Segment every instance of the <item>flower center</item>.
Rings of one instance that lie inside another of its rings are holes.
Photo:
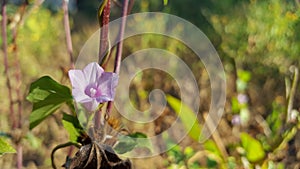
[[[90,95],[91,97],[95,97],[95,96],[97,92],[97,90],[93,88],[90,88]]]
[[[90,84],[92,85],[88,85],[85,90],[85,94],[92,98],[96,98],[100,96],[101,92],[100,91],[95,84]]]

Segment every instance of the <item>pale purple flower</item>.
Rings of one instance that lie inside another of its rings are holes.
[[[241,119],[240,115],[233,115],[231,122],[233,125],[240,125],[241,123]]]
[[[248,101],[249,100],[247,95],[245,94],[243,94],[239,93],[237,97],[239,103],[242,104],[246,104]]]
[[[93,62],[86,66],[83,70],[75,69],[68,71],[69,76],[72,86],[72,95],[76,102],[81,104],[89,111],[93,111],[97,108],[100,103],[108,102],[113,100],[115,93],[115,89],[117,85],[118,81],[118,75],[114,73],[110,72],[104,72],[103,68],[98,65],[100,64]]]

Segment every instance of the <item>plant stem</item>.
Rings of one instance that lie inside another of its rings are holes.
[[[287,111],[286,115],[287,113],[286,121],[287,123],[291,122],[292,118],[292,115],[291,115],[293,107],[294,99],[297,87],[298,80],[299,76],[299,70],[296,66],[292,66],[291,65],[290,70],[293,74],[294,75],[292,83],[291,89],[288,95],[288,100]]]
[[[123,46],[123,38],[125,30],[126,21],[127,17],[126,17],[128,9],[128,6],[129,0],[124,0],[123,10],[121,23],[120,30],[118,38],[119,43],[117,44],[116,55],[114,68],[114,72],[118,74],[119,74],[121,63],[122,54]]]
[[[135,1],[134,0],[130,0],[128,5],[127,14],[128,16],[131,12]],[[105,69],[107,65],[109,60],[110,60],[111,56],[111,52],[107,57],[108,57],[106,62],[104,62],[102,66],[103,68],[104,69]],[[119,4],[119,2],[115,0],[113,1],[117,6],[122,7],[122,4]]]
[[[134,4],[134,0],[130,0],[129,2],[127,14],[128,16],[131,12]]]
[[[16,82],[16,84],[15,89],[13,89],[12,87],[12,83],[9,74],[8,54],[7,49],[7,25],[6,4],[6,0],[2,0],[2,37],[3,41],[2,45],[4,56],[4,71],[6,78],[9,98],[10,104],[10,118],[12,123],[11,127],[12,131],[21,130],[22,126],[22,118],[23,108],[22,110],[23,97],[21,93],[22,76],[21,75],[20,61],[18,55],[18,47],[17,43],[18,31],[19,26],[22,20],[25,13],[26,6],[28,5],[28,1],[24,1],[24,3],[20,6],[19,13],[20,17],[18,21],[17,19],[15,26],[12,29],[12,42],[14,58],[14,64],[15,70],[14,74]],[[23,138],[20,138],[16,140],[15,141],[17,153],[17,169],[22,169],[23,165],[23,157],[21,139]],[[17,119],[16,116],[14,106],[14,103],[17,103]],[[13,91],[14,90],[15,90],[16,96],[16,101],[13,100]],[[15,139],[17,138],[13,138],[13,140]]]
[[[17,149],[17,169],[22,169],[23,165],[23,163],[22,165],[23,160],[22,145],[19,143],[18,142]]]
[[[9,106],[10,113],[10,117],[12,124],[12,128],[14,128],[16,127],[16,123],[14,115],[14,110],[12,94],[12,88],[8,70],[9,68],[8,61],[7,44],[7,23],[6,6],[6,0],[3,0],[1,9],[2,13],[1,12],[2,18],[1,24],[2,28],[2,47],[4,58],[4,71],[6,78],[6,84],[8,91],[8,98],[10,103]]]
[[[62,0],[62,7],[64,15],[63,20],[64,27],[65,33],[66,37],[65,35],[66,40],[67,50],[69,55],[70,69],[74,69],[75,67],[74,59],[73,54],[72,40],[71,35],[69,20],[68,2],[68,0]],[[73,147],[71,145],[70,149],[69,147],[68,156],[71,156],[73,151]]]
[[[57,169],[56,165],[55,164],[54,156],[56,151],[62,148],[64,148],[70,146],[74,146],[78,148],[80,148],[80,145],[78,143],[68,142],[67,143],[61,144],[57,146],[52,150],[51,155],[51,161],[52,167],[53,169]]]
[[[71,35],[70,28],[69,20],[68,7],[68,0],[62,0],[62,6],[64,14],[64,18],[63,20],[66,37],[66,39],[67,49],[69,54],[70,68],[72,69],[74,68],[74,64],[73,51]]]
[[[100,9],[102,5],[106,5],[105,6],[102,12],[101,17],[98,12],[99,23],[101,28],[100,35],[99,53],[98,57],[98,61],[101,66],[105,61],[107,56],[105,56],[109,49],[108,50],[109,46],[108,35],[109,33],[108,28],[109,30],[108,23],[109,25],[110,7],[110,0],[103,0],[103,3],[105,4],[101,4],[100,7]]]
[[[126,21],[127,17],[129,0],[124,0],[123,8],[122,17],[120,28],[120,33],[119,31],[118,39],[119,43],[117,44],[116,55],[114,67],[114,73],[119,74],[120,70],[122,56],[123,44],[123,40],[125,29]],[[111,101],[109,101],[107,107],[107,114],[110,114],[113,102]]]
[[[101,29],[100,34],[99,48],[98,61],[99,65],[102,65],[105,61],[107,56],[105,56],[105,53],[108,52],[109,43],[108,40],[108,27],[110,12],[110,0],[103,0],[99,7],[98,12],[98,18],[99,24]],[[97,129],[99,129],[101,124],[101,108],[95,112],[95,114],[94,121],[96,130]]]
[[[228,159],[228,154],[225,146],[218,131],[214,129],[214,125],[215,125],[212,118],[208,115],[210,114],[204,113],[204,118],[206,122],[207,126],[209,132],[212,133],[212,137],[216,144],[222,155],[223,159]],[[216,110],[219,111],[223,111],[221,110]]]
[[[16,26],[14,27],[12,32],[13,36],[12,41],[14,48],[13,53],[14,51],[14,59],[15,61],[14,65],[15,69],[15,74],[16,84],[15,91],[17,96],[17,100],[16,102],[18,106],[18,124],[16,124],[17,129],[18,128],[22,128],[22,120],[23,108],[22,110],[23,97],[21,93],[22,77],[21,71],[20,60],[18,54],[18,46],[17,41],[18,33],[18,29],[22,20],[23,20],[27,5],[29,4],[28,1],[24,1],[24,2],[20,8],[20,18],[17,22]]]
[[[21,71],[20,60],[18,54],[18,46],[17,41],[18,33],[18,29],[22,20],[23,20],[27,5],[29,4],[27,0],[25,0],[23,4],[20,6],[19,15],[20,13],[20,18],[17,22],[15,26],[12,31],[12,43],[14,47],[13,49],[15,63],[14,64],[15,70],[15,74],[16,84],[15,89],[17,100],[17,108],[18,118],[16,121],[17,124],[14,125],[17,125],[13,127],[13,130],[17,128],[20,128],[18,129],[22,130],[22,117],[23,111],[22,107],[23,101],[23,97],[21,93],[22,79]],[[21,143],[21,141],[22,137],[19,138],[21,139],[16,141],[17,151],[17,169],[22,169],[23,165],[23,153],[22,151],[23,147]]]

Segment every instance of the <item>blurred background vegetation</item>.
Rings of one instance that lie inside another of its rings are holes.
[[[225,68],[227,83],[227,100],[224,115],[213,137],[205,143],[200,145],[191,138],[187,138],[171,150],[159,156],[145,159],[133,159],[135,168],[187,168],[191,169],[202,168],[300,168],[300,125],[299,121],[300,101],[299,85],[295,85],[300,58],[300,2],[296,0],[200,0],[170,0],[165,4],[159,0],[135,0],[131,13],[146,12],[164,12],[186,19],[201,29],[209,38],[217,50]],[[18,84],[12,79],[12,86],[20,85],[22,93],[25,97],[31,82],[43,75],[49,75],[58,81],[68,85],[64,70],[68,69],[69,60],[66,48],[62,9],[60,0],[30,0],[18,28],[17,44],[13,43],[12,32],[21,15],[22,0],[10,0],[7,7],[8,23],[8,47],[10,76],[14,77],[16,68],[14,53],[17,52],[21,67],[22,84]],[[50,153],[54,146],[68,141],[68,135],[63,128],[60,113],[55,114],[32,131],[28,131],[28,122],[31,106],[28,102],[23,101],[23,130],[24,160],[23,164],[25,168],[51,168]],[[126,39],[124,45],[124,57],[138,50],[151,47],[155,47],[168,50],[178,56],[191,67],[200,88],[200,98],[199,121],[203,120],[203,116],[208,112],[210,103],[210,84],[208,75],[202,63],[190,49],[176,40],[164,38],[156,35],[142,35]],[[76,57],[86,40],[98,29],[96,14],[99,1],[95,0],[69,0],[71,30],[74,52]],[[147,96],[153,88],[159,88],[175,97],[180,99],[178,88],[171,76],[156,70],[144,72],[131,83],[130,96],[134,105],[144,111],[149,105]],[[169,104],[163,114],[153,123],[151,127],[139,128],[124,121],[125,126],[131,130],[138,131],[151,135],[157,134],[168,128],[176,113]],[[0,76],[0,91],[1,95],[0,110],[0,133],[10,133],[9,102],[5,76]],[[0,158],[0,166],[5,169],[15,168],[15,155],[7,154]],[[117,5],[123,1],[112,3],[111,20],[118,18],[121,14],[121,8]],[[58,152],[56,159],[58,164],[63,164],[68,150]],[[2,49],[0,72],[4,72]],[[0,41],[2,45],[2,36]]]

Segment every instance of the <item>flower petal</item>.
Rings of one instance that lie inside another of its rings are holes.
[[[85,87],[88,85],[86,81],[85,82],[85,78],[83,72],[80,70],[69,70],[68,74],[72,85],[73,91],[75,88],[75,92],[71,92],[76,95],[83,94],[79,91],[84,91]]]
[[[118,75],[114,73],[108,72],[104,72],[103,68],[98,65],[100,64],[93,62],[86,66],[83,70],[70,70],[69,75],[72,86],[72,95],[76,102],[81,104],[86,110],[90,111],[94,111],[98,107],[99,103],[101,103],[113,100],[115,93],[115,89],[117,85],[118,81]]]
[[[73,87],[72,91],[72,95],[75,101],[77,102],[81,102],[86,99],[91,98],[83,92],[81,91],[83,90],[78,89],[74,89]]]
[[[102,67],[100,67],[98,63],[94,62],[93,62],[89,64],[83,69],[83,73],[86,80],[89,84],[92,83],[96,82],[97,80],[101,75],[104,71]]]
[[[92,99],[91,98],[83,100],[79,103],[85,108],[85,109],[91,112],[92,111],[96,110],[99,104],[96,99]]]
[[[106,72],[102,73],[101,77],[97,80],[98,86],[101,92],[101,94],[98,98],[97,96],[97,101],[101,103],[103,102],[112,101],[114,98],[115,93],[115,89],[118,83],[118,75],[114,73],[109,72]]]
[[[102,103],[110,101],[113,101],[113,98],[106,96],[102,96],[96,99],[98,103]]]

